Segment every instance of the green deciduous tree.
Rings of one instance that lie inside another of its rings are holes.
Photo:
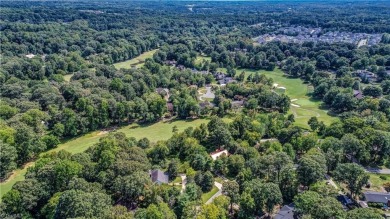
[[[348,163],[344,164],[339,164],[335,170],[334,173],[334,177],[336,181],[341,182],[347,184],[347,188],[350,190],[352,198],[353,197],[359,194],[362,188],[368,181],[369,177],[367,173],[365,172],[364,168],[354,163]]]

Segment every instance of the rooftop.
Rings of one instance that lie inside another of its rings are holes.
[[[165,173],[158,169],[154,170],[152,170],[150,174],[152,181],[152,182],[163,183],[167,183],[169,182],[169,178],[168,174]]]
[[[390,199],[390,193],[377,192],[369,191],[364,193],[365,199],[368,202],[381,203],[385,203],[387,204]]]
[[[286,205],[282,207],[279,211],[274,217],[274,219],[294,219],[294,204],[292,203],[293,204]]]
[[[227,150],[216,150],[216,151],[211,153],[210,156],[211,156],[213,160],[215,160],[220,156],[224,154],[227,156],[229,154]]]

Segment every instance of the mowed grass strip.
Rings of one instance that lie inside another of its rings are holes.
[[[159,140],[167,140],[173,135],[172,128],[176,125],[180,133],[189,127],[197,127],[204,123],[208,123],[210,119],[197,119],[195,120],[175,120],[167,122],[160,122],[149,125],[130,124],[130,125],[121,127],[116,131],[125,133],[127,137],[135,137],[136,139],[147,138],[152,142],[155,142]],[[61,144],[56,148],[43,153],[42,154],[46,154],[63,150],[67,151],[73,154],[82,152],[86,150],[93,145],[98,142],[100,138],[107,135],[107,132],[99,131],[95,131],[79,137],[70,139]],[[19,169],[15,170],[13,175],[9,179],[4,182],[0,183],[0,198],[6,193],[11,190],[12,186],[17,182],[25,179],[25,175],[28,167],[26,167]],[[35,162],[31,162],[28,166],[33,166]]]
[[[126,69],[130,69],[132,65],[136,65],[136,67],[141,67],[144,65],[144,61],[148,58],[152,58],[154,53],[159,49],[154,49],[156,50],[150,50],[152,51],[145,52],[138,56],[132,59],[122,62],[115,63],[114,66],[116,69],[120,69],[122,68]]]
[[[160,122],[149,125],[131,124],[133,125],[126,126],[116,131],[125,133],[127,137],[135,137],[136,139],[147,138],[152,142],[155,142],[161,140],[167,140],[173,135],[172,130],[175,125],[180,133],[181,132],[190,127],[197,127],[204,123],[208,123],[209,119],[197,119],[193,120],[177,120],[164,122]]]
[[[201,198],[203,203],[205,203],[215,194],[219,191],[217,187],[214,184],[213,187],[211,191],[206,193],[202,194]]]

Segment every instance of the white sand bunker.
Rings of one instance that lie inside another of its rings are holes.
[[[300,106],[295,104],[291,104],[291,106],[298,107],[299,109]]]
[[[297,101],[299,99],[292,99],[291,102]]]

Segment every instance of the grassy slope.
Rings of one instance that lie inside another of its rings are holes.
[[[129,69],[131,68],[131,65],[135,65],[138,67],[142,67],[144,64],[145,59],[150,58],[152,58],[154,53],[158,50],[156,49],[154,50],[153,50],[143,53],[139,56],[129,60],[123,62],[115,63],[114,65],[116,69],[122,69],[120,68]]]
[[[159,140],[165,140],[169,139],[172,135],[172,129],[175,124],[180,132],[189,127],[196,127],[203,123],[207,123],[209,119],[198,119],[196,120],[178,120],[167,122],[160,122],[150,125],[144,125],[132,124],[121,128],[117,131],[125,133],[129,137],[134,137],[138,139],[145,137],[147,137],[151,142],[155,142]],[[95,131],[76,138],[70,139],[65,142],[54,149],[44,153],[49,153],[61,150],[65,150],[73,154],[82,152],[91,146],[99,141],[99,139],[108,134],[99,131]],[[0,184],[0,197],[2,197],[5,193],[9,191],[16,182],[24,180],[24,176],[27,170],[27,166],[26,168],[16,170],[13,175],[10,179]],[[32,161],[31,165],[35,164]]]
[[[203,203],[206,203],[212,196],[218,192],[218,189],[214,184],[213,187],[211,191],[207,193],[202,194],[201,198]]]

